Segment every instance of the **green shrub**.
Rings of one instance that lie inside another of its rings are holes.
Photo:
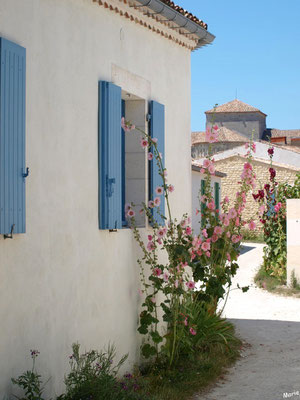
[[[92,350],[80,355],[80,344],[73,344],[72,348],[73,353],[70,357],[70,364],[71,370],[65,378],[66,393],[60,396],[58,400],[131,400],[145,399],[140,393],[140,387],[136,379],[130,374],[126,374],[121,381],[117,376],[120,368],[124,363],[128,355],[123,356],[119,362],[114,367],[113,363],[115,356],[115,350],[113,346],[109,346],[106,352]]]

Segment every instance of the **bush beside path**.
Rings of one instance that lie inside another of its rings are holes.
[[[243,293],[239,290],[233,290],[230,294],[224,313],[235,325],[238,335],[247,343],[239,361],[228,372],[209,393],[194,396],[194,399],[209,400],[223,399],[234,400],[274,400],[286,398],[300,398],[300,299],[271,294],[255,286],[253,279],[262,262],[263,250],[263,244],[251,243],[245,243],[239,260],[240,268],[236,276],[233,280],[233,288],[237,283],[241,286],[252,285],[247,293]]]

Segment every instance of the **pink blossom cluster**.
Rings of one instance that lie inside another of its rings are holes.
[[[251,164],[248,162],[247,161],[244,165],[243,171],[241,175],[241,179],[245,181],[246,184],[252,186],[253,189],[255,189],[256,185],[255,181],[256,177],[255,173],[253,172],[253,168]]]
[[[256,151],[256,145],[253,141],[252,143],[248,144],[250,143],[246,143],[245,146],[246,149],[250,149],[254,154]],[[250,155],[250,151],[249,152],[248,150],[247,155]]]
[[[135,129],[135,125],[134,125],[130,122],[125,120],[124,116],[121,120],[121,125],[122,129],[126,132],[128,132]]]
[[[214,159],[204,159],[203,163],[203,167],[200,172],[204,174],[206,171],[207,170],[211,175],[215,174],[215,172]]]
[[[206,130],[205,137],[207,142],[212,143],[214,143],[218,141],[219,131],[219,127],[216,125],[215,124],[212,128],[208,127]]]

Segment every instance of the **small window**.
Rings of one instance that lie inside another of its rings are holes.
[[[149,198],[155,197],[155,188],[162,185],[162,179],[158,172],[155,161],[148,164],[147,151],[141,147],[139,139],[143,136],[139,129],[158,139],[158,149],[161,153],[164,161],[164,106],[151,100],[150,104],[145,100],[124,91],[119,87],[109,82],[99,81],[99,88],[99,220],[99,229],[115,230],[127,226],[126,216],[124,211],[126,203],[133,202],[136,206],[136,225],[143,228],[146,224],[146,218],[144,213],[138,213],[143,203],[147,203]],[[121,116],[134,123],[137,129],[125,133],[121,127]],[[155,212],[153,216],[158,223],[164,223]],[[149,127],[146,116],[150,110],[150,122]],[[160,212],[164,213],[164,205],[162,201]]]

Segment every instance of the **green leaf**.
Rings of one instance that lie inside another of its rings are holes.
[[[150,345],[151,344],[144,344],[144,346],[143,344],[141,348],[142,352],[142,355],[146,358],[148,358],[152,356],[156,355],[156,351],[155,347]]]
[[[156,331],[154,331],[150,333],[151,336],[154,343],[159,343],[163,341],[163,339],[161,335]]]

